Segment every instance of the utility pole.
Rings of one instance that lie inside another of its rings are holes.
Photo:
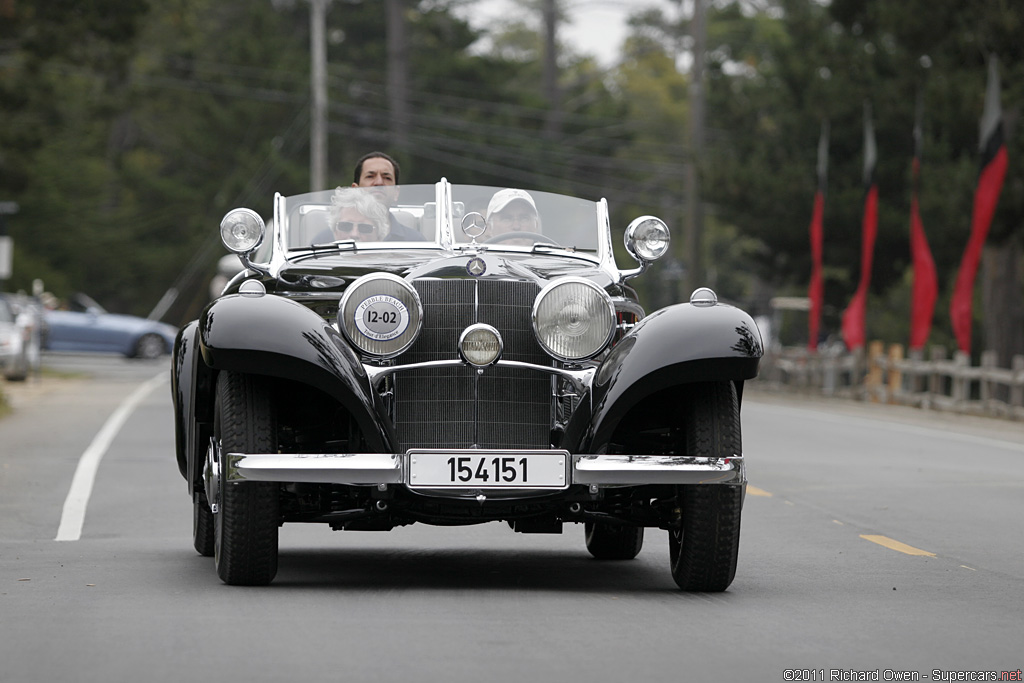
[[[405,0],[387,0],[387,40],[388,78],[387,93],[389,104],[389,127],[393,145],[398,151],[407,152],[409,131],[409,120],[407,99],[408,85],[408,43],[406,36]]]
[[[684,295],[688,298],[690,292],[705,284],[703,249],[703,208],[701,204],[699,170],[703,157],[705,96],[703,79],[706,33],[704,0],[693,0],[693,15],[691,23],[691,35],[693,42],[693,56],[689,89],[690,110],[689,123],[689,154],[685,174],[685,189],[687,201],[687,231],[685,237],[685,246],[688,264],[685,283],[688,288]]]
[[[327,150],[327,102],[325,26],[327,6],[330,0],[310,0],[311,56],[311,91],[312,97],[310,151],[310,191],[317,191],[326,189]]]
[[[561,93],[558,82],[557,49],[557,24],[558,18],[556,0],[544,0],[543,9],[544,27],[545,31],[544,39],[543,84],[544,95],[549,107],[545,120],[544,129],[545,137],[549,139],[556,139],[560,133],[561,123]]]

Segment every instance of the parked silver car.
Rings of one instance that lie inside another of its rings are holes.
[[[39,350],[38,343],[38,334],[33,332],[31,313],[17,304],[11,295],[0,295],[0,366],[6,379],[10,381],[24,381],[33,367],[38,367]]]

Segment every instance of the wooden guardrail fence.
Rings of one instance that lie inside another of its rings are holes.
[[[949,359],[945,347],[932,346],[926,360],[922,351],[916,350],[904,355],[904,346],[874,341],[864,350],[854,353],[833,349],[811,352],[803,348],[783,348],[765,353],[758,382],[769,388],[892,404],[911,405],[923,408],[1024,420],[1024,355],[1014,356],[1010,369],[997,367],[997,357],[994,351],[983,352],[978,366],[972,366],[968,354],[958,351]]]

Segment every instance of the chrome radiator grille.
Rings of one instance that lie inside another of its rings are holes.
[[[550,446],[551,387],[549,374],[519,369],[489,368],[480,376],[468,366],[397,373],[395,377],[395,408],[396,426],[403,448],[468,448],[475,444],[483,448],[533,448]],[[548,365],[552,362],[535,341],[530,320],[532,306],[539,289],[534,282],[463,280],[418,280],[413,282],[424,306],[424,327],[415,344],[397,360],[401,364],[458,358],[457,343],[463,330],[476,321],[491,325],[501,332],[504,343],[503,359]]]

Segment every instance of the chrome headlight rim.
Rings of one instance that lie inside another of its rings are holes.
[[[536,339],[545,352],[560,361],[570,363],[588,360],[598,355],[606,349],[614,336],[616,315],[613,301],[606,291],[591,280],[580,277],[571,276],[560,278],[548,283],[538,294],[534,302],[532,313],[532,326]],[[573,285],[581,285],[597,295],[602,300],[601,313],[607,313],[607,329],[599,343],[595,343],[583,352],[571,354],[561,352],[548,342],[542,328],[548,321],[540,320],[540,311],[545,300],[557,289]]]
[[[224,247],[233,253],[242,255],[252,253],[262,245],[266,234],[266,225],[261,216],[251,209],[237,208],[226,213],[220,223],[220,230],[221,240]],[[256,234],[239,234],[236,229],[244,225],[249,230],[255,230]]]
[[[388,273],[370,273],[357,278],[347,287],[340,300],[336,326],[345,338],[361,353],[380,359],[390,359],[402,354],[415,343],[423,327],[423,307],[417,291],[410,283],[398,276]],[[394,330],[377,335],[369,328],[363,314],[373,305],[381,305],[386,309],[390,307],[398,316]],[[404,297],[396,297],[386,291],[397,286]],[[373,292],[372,285],[390,283]],[[402,315],[407,315],[403,326]]]
[[[495,365],[501,358],[504,348],[504,341],[499,331],[492,326],[484,323],[474,323],[466,328],[461,334],[458,343],[459,354],[463,361],[475,368],[486,368]],[[492,339],[496,346],[496,350],[489,359],[482,361],[474,360],[473,354],[469,352],[468,347],[472,337],[481,333],[489,335]]]
[[[631,256],[640,263],[651,263],[663,257],[668,251],[671,245],[671,233],[666,223],[656,216],[644,215],[633,220],[628,226],[624,235],[624,245]]]

